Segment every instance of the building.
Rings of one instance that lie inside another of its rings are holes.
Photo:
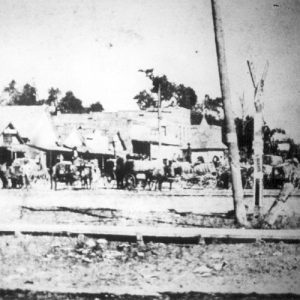
[[[142,155],[154,159],[161,157],[171,159],[179,157],[183,158],[187,147],[187,143],[190,143],[192,152],[192,162],[196,161],[198,156],[202,156],[205,161],[211,161],[214,156],[222,158],[226,146],[222,143],[221,128],[217,126],[208,125],[204,117],[201,125],[191,125],[190,116],[190,110],[178,107],[171,107],[163,108],[159,122],[157,109],[141,111],[140,110],[130,111],[107,112],[84,114],[65,114],[51,115],[48,108],[44,106],[0,106],[0,131],[2,138],[2,148],[10,152],[10,157],[19,157],[25,154],[30,157],[34,156],[38,150],[40,155],[44,155],[48,166],[53,165],[56,161],[58,154],[63,153],[66,159],[70,158],[72,148],[76,146],[81,153],[87,153],[102,161],[107,157],[129,154]],[[1,156],[6,158],[8,154],[3,152]],[[158,123],[160,123],[160,128],[158,131]],[[15,152],[12,154],[13,148]]]
[[[89,137],[97,130],[101,135],[107,137],[110,151],[131,153],[132,154],[142,154],[154,158],[158,158],[158,149],[159,139],[161,142],[161,151],[169,156],[175,153],[180,154],[190,128],[190,115],[188,110],[181,108],[164,109],[161,114],[160,129],[160,135],[158,131],[158,117],[157,110],[139,111],[129,111],[107,112],[84,114],[62,114],[52,117],[59,136],[63,142],[74,129],[78,130],[83,137]]]
[[[50,164],[53,156],[53,151],[58,151],[65,150],[57,145],[57,137],[47,107],[43,106],[0,106],[0,130],[1,138],[0,159],[1,161],[11,163],[15,158],[26,157],[34,159],[37,157],[44,163]]]
[[[222,143],[221,128],[217,126],[209,125],[205,121],[196,126],[191,126],[190,117],[190,110],[178,107],[162,108],[160,123],[160,132],[158,129],[158,114],[157,109],[147,110],[143,110],[93,113],[87,114],[61,114],[52,117],[56,129],[59,137],[63,143],[74,130],[79,132],[82,137],[91,140],[96,131],[99,136],[106,137],[106,140],[101,142],[109,144],[101,147],[107,148],[110,153],[118,154],[121,153],[139,154],[154,159],[160,156],[163,158],[175,158],[183,156],[187,143],[190,143],[192,148],[192,160],[195,161],[200,154],[210,160],[216,155],[223,157],[223,153],[226,146]],[[160,145],[160,154],[159,151],[159,143]]]
[[[227,148],[222,141],[222,136],[221,127],[213,125],[209,125],[204,117],[200,125],[195,125],[191,126],[191,130],[190,132],[191,136],[190,141],[190,145],[192,152],[192,162],[198,161],[198,157],[202,157],[204,160],[204,162],[211,162],[216,155],[221,161],[224,159],[224,152]],[[186,149],[182,150],[185,152]]]

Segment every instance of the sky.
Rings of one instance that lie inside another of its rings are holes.
[[[26,82],[37,87],[39,99],[46,98],[50,87],[60,88],[63,94],[70,90],[86,105],[98,101],[102,103],[106,111],[138,109],[133,98],[140,91],[152,87],[150,82],[138,69],[153,68],[156,75],[166,74],[170,81],[192,87],[196,92],[200,103],[207,93],[213,98],[220,96],[220,89],[210,0],[33,0],[0,0],[0,91],[14,78],[20,90]],[[300,143],[300,124],[298,120],[300,113],[300,0],[220,0],[224,28],[226,52],[232,101],[235,115],[241,115],[240,98],[244,96],[246,104],[246,113],[252,114],[254,109],[253,100],[254,91],[246,61],[252,61],[256,69],[256,78],[260,78],[266,62],[270,62],[263,97],[265,105],[264,115],[266,122],[272,127],[283,127],[296,141]]]

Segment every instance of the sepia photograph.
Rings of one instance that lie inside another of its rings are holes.
[[[0,0],[0,300],[230,300],[300,300],[300,12],[300,0]]]

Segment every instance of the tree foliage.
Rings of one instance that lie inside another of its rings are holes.
[[[16,86],[16,82],[17,81],[13,80],[8,84],[8,86],[4,88],[4,92],[8,93],[9,98],[7,104],[8,105],[16,105],[18,104],[18,100],[20,95],[20,93],[17,89]]]
[[[253,128],[254,124],[254,120],[252,116],[246,116],[245,120],[241,118],[236,118],[235,121],[237,136],[239,150],[246,154],[247,158],[248,156],[249,158],[253,151],[252,147],[253,145],[253,138],[254,132]]]
[[[35,105],[37,104],[36,93],[36,88],[32,86],[29,84],[25,84],[23,88],[23,90],[19,97],[17,105]]]
[[[196,105],[197,100],[197,96],[194,90],[190,87],[186,87],[182,84],[178,85],[169,81],[166,75],[160,76],[154,76],[153,69],[149,69],[145,70],[138,70],[144,73],[150,79],[152,83],[152,87],[150,90],[151,93],[149,93],[145,90],[142,91],[134,97],[141,110],[142,109],[146,109],[152,107],[157,107],[157,102],[151,94],[158,94],[159,88],[160,86],[160,98],[162,103],[175,99],[176,101],[175,105],[189,109]]]
[[[95,102],[97,103],[92,103],[88,108],[87,110],[91,112],[102,112],[104,109],[101,103],[99,102]]]
[[[65,95],[60,101],[58,105],[58,110],[63,113],[82,113],[85,111],[83,106],[82,105],[82,101],[74,96],[73,92],[72,91],[68,91]]]
[[[36,88],[29,84],[28,83],[24,85],[22,92],[19,92],[17,88],[16,87],[16,81],[12,80],[7,87],[4,88],[4,92],[7,92],[9,96],[8,105],[35,105],[39,104],[37,103]]]
[[[222,98],[218,97],[213,99],[209,95],[205,95],[205,97],[202,103],[196,104],[193,108],[191,114],[191,121],[193,125],[198,125],[201,123],[204,116],[208,124],[212,125],[223,126],[224,124],[224,114],[223,103]]]
[[[185,87],[185,86],[181,84],[176,87],[176,90],[178,105],[185,108],[190,109],[196,105],[197,101],[197,96],[195,92],[192,88],[188,87]]]
[[[46,104],[51,105],[51,104],[56,102],[58,99],[58,97],[61,92],[58,88],[55,88],[51,87],[48,91],[48,98],[46,100]]]
[[[146,109],[150,107],[154,107],[156,106],[156,102],[152,95],[150,94],[145,90],[144,90],[134,97],[140,109],[142,110]]]

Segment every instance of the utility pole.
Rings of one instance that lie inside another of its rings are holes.
[[[255,108],[254,121],[253,151],[254,171],[254,182],[253,191],[255,207],[255,211],[254,212],[255,216],[259,216],[263,198],[263,148],[264,146],[262,129],[264,124],[263,111],[264,104],[262,98],[264,88],[264,84],[268,70],[269,64],[267,61],[261,78],[259,82],[256,81],[256,78],[253,63],[247,60],[247,63],[249,70],[254,89],[254,104]]]
[[[235,215],[237,223],[241,226],[248,226],[244,201],[244,197],[242,185],[239,157],[239,151],[237,141],[237,137],[231,101],[230,89],[227,66],[225,51],[225,45],[223,28],[220,7],[220,1],[216,0],[211,0],[213,21],[214,27],[216,48],[217,54],[219,75],[225,115],[226,136],[229,152],[229,160],[231,171],[233,196]]]
[[[159,82],[158,89],[158,159],[161,160],[161,85]]]
[[[241,106],[242,118],[242,133],[244,137],[245,131],[246,123],[245,125],[246,119],[246,111],[245,96],[244,91],[242,97],[238,98],[240,99]]]

